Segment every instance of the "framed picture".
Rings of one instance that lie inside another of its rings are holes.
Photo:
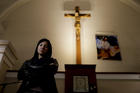
[[[89,87],[88,84],[89,86],[88,81],[88,76],[73,76],[73,92],[89,92]]]
[[[97,57],[98,59],[109,60],[121,60],[122,58],[121,57],[120,48],[118,42],[117,36],[113,35],[102,35],[98,34],[100,35],[96,35],[96,39],[97,53]]]

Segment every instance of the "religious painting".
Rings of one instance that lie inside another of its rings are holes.
[[[88,76],[73,76],[73,92],[79,92],[77,93],[82,92],[89,92],[89,88],[88,84],[89,86],[88,81]]]
[[[120,48],[118,42],[117,36],[113,35],[96,35],[96,39],[97,53],[97,57],[98,59],[109,60],[121,60],[122,58],[121,57]]]

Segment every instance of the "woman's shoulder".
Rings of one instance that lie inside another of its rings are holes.
[[[49,58],[51,59],[51,63],[56,64],[54,65],[58,65],[58,62],[56,58]]]
[[[56,58],[52,57],[49,59],[56,60]]]
[[[57,60],[57,59],[52,57],[49,59],[53,62],[56,62]]]

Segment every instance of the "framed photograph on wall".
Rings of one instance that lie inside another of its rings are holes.
[[[96,34],[96,39],[97,53],[97,57],[98,59],[107,60],[121,60],[122,59],[121,56],[120,49],[118,41],[117,36],[113,35],[106,35]]]

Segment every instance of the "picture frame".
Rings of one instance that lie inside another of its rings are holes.
[[[89,92],[89,87],[88,80],[88,76],[73,76],[73,92]]]
[[[97,59],[108,60],[122,60],[121,54],[120,51],[120,47],[118,41],[118,39],[116,35],[112,35],[100,34],[96,34],[95,39],[96,37],[96,41],[97,53]]]

